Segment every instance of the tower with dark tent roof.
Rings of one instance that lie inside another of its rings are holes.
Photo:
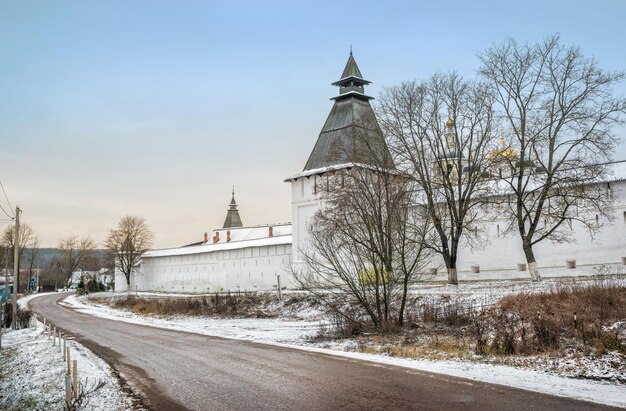
[[[285,180],[292,184],[292,216],[293,232],[292,255],[293,261],[297,263],[302,261],[301,251],[307,248],[309,234],[308,225],[321,203],[319,187],[327,186],[332,174],[344,169],[367,166],[387,170],[395,170],[394,165],[382,132],[370,103],[373,98],[365,94],[365,87],[371,82],[364,79],[351,51],[349,57],[340,79],[331,85],[339,87],[339,94],[332,98],[333,106],[324,124],[303,171]]]
[[[232,198],[228,209],[223,228],[227,228],[242,227],[242,222],[238,210],[234,195],[234,187],[232,193]]]
[[[366,96],[364,87],[372,82],[364,79],[351,51],[349,57],[340,79],[331,85],[339,87],[339,94],[331,99],[334,103],[303,171],[309,171],[348,163],[372,165],[393,169],[394,166],[381,130],[369,101],[374,97]]]

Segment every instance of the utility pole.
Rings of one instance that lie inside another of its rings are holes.
[[[13,283],[12,306],[12,328],[17,330],[17,293],[19,286],[18,280],[19,274],[19,223],[20,211],[19,206],[16,206],[15,220],[14,237],[14,264]]]
[[[4,292],[4,302],[7,303],[8,301],[8,248],[5,247],[5,257],[4,255],[5,262],[4,281],[5,285]]]

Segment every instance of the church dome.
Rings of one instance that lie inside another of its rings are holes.
[[[504,136],[500,136],[500,144],[498,148],[492,151],[488,154],[488,158],[493,159],[504,159],[508,160],[513,159],[517,159],[518,155],[517,151],[510,146],[505,146]]]

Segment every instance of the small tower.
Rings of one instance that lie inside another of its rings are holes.
[[[227,214],[223,227],[224,228],[243,227],[242,222],[238,211],[237,206],[234,195],[234,189],[233,187],[232,197]]]

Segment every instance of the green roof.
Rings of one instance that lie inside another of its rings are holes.
[[[352,77],[363,78],[363,77],[353,56],[352,52],[350,52],[349,58],[343,72],[341,76],[342,80],[344,78]]]
[[[369,102],[373,98],[364,94],[364,86],[370,83],[364,79],[351,52],[341,79],[348,78],[349,81],[339,81],[332,84],[340,86],[340,94],[333,98],[334,104],[322,129],[315,145],[305,166],[304,171],[322,168],[345,163],[358,163],[372,165],[383,165],[391,169],[395,169],[383,135],[373,110]]]
[[[242,222],[238,211],[237,206],[234,195],[234,190],[233,188],[232,197],[227,214],[223,227],[224,228],[243,227]]]

